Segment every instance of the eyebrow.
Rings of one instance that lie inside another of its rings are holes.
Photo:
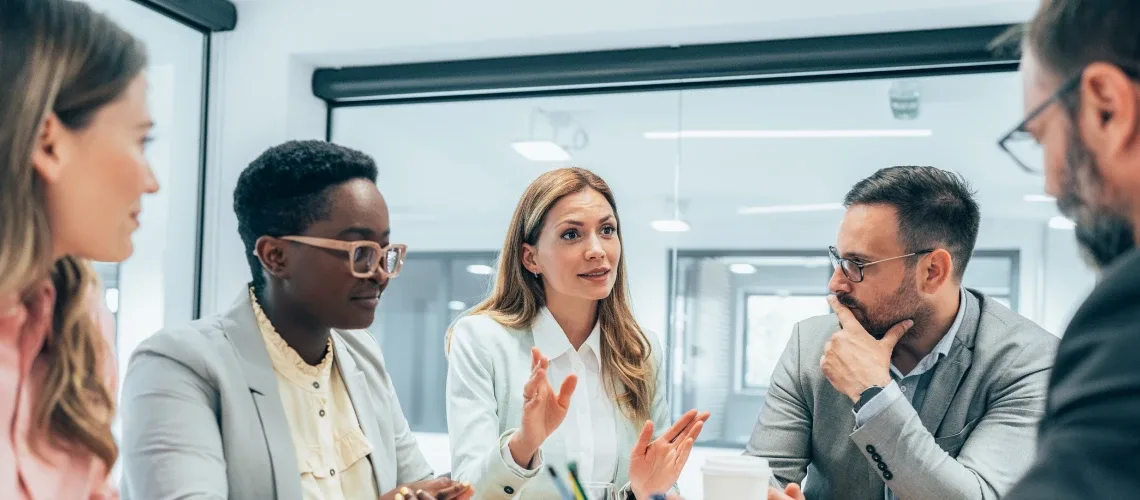
[[[569,224],[575,226],[584,226],[584,223],[580,221],[572,219],[566,219],[562,221],[561,220],[561,224]],[[610,221],[614,219],[613,214],[609,214],[599,219],[599,223],[602,223]]]
[[[140,123],[137,127],[137,128],[142,129],[148,129],[148,130],[153,128],[157,125],[156,124],[153,120],[148,120],[148,121]]]
[[[359,226],[354,226],[343,230],[337,235],[340,236],[356,235],[365,238],[373,238],[378,233],[370,228]],[[387,229],[379,234],[379,239],[384,239],[389,237],[391,233],[391,229]]]
[[[865,255],[855,252],[846,252],[841,255],[844,259],[865,262],[869,262],[873,260],[869,257]]]

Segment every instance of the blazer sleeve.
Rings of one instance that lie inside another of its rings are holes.
[[[190,367],[205,364],[189,362],[189,358],[202,356],[191,342],[178,340],[194,337],[192,332],[164,331],[145,341],[136,351],[129,362],[123,385],[122,405],[123,431],[121,446],[124,497],[149,500],[224,499],[228,497],[226,466],[216,409],[217,391],[203,376]]]
[[[757,422],[745,450],[745,454],[767,459],[773,474],[772,485],[781,488],[788,483],[802,483],[811,459],[812,413],[807,400],[807,389],[801,378],[801,343],[800,324],[797,323],[775,370]]]
[[[1071,498],[1140,498],[1140,396],[1140,327],[1137,322],[1136,305],[1140,295],[1132,283],[1134,276],[1128,276],[1130,282],[1103,293],[1093,295],[1074,317],[1062,340],[1049,396],[1049,409],[1040,431],[1036,460],[1024,477],[1005,498],[1010,500],[1066,499]]]
[[[448,357],[449,364],[446,384],[448,429],[451,446],[453,480],[473,483],[477,498],[491,500],[509,500],[534,478],[542,463],[541,450],[537,454],[531,471],[524,471],[516,465],[507,463],[503,448],[515,430],[499,433],[500,425],[491,358],[481,344],[479,335],[489,332],[478,332],[475,324],[480,317],[463,318],[453,327]]]
[[[990,407],[970,432],[956,458],[949,455],[924,426],[913,406],[904,398],[899,398],[855,431],[850,437],[871,465],[876,466],[873,455],[878,454],[893,476],[885,483],[900,498],[911,500],[953,498],[967,500],[996,500],[1009,490],[1016,479],[1028,468],[1034,449],[1036,427],[1044,412],[1044,403],[1052,353],[1044,342],[1027,344],[1000,372],[1001,376],[993,386]]]

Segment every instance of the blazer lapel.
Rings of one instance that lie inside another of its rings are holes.
[[[972,354],[975,340],[980,321],[980,300],[972,291],[967,289],[964,295],[966,302],[963,320],[948,355],[936,365],[925,399],[919,412],[920,417],[926,429],[933,433],[937,431],[955,396],[960,384],[972,361]]]
[[[244,376],[248,384],[262,425],[267,447],[269,451],[276,498],[280,500],[302,500],[300,488],[300,475],[296,460],[296,454],[287,417],[281,399],[275,374],[263,339],[253,313],[249,292],[245,291],[223,318],[223,329],[239,355]]]
[[[377,415],[365,375],[358,367],[348,348],[338,332],[334,332],[334,341],[337,362],[336,366],[340,373],[346,387],[361,429],[365,436],[372,445],[372,451],[370,457],[374,475],[378,490],[383,492],[396,488],[396,477],[384,477],[382,470],[398,471],[396,459],[382,443],[380,430],[378,426]]]

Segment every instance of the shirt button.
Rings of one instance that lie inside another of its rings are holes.
[[[901,386],[900,388],[901,392],[906,393],[907,391],[907,387],[905,386]]]
[[[334,469],[330,469],[329,474],[330,472],[330,476],[334,476],[336,475],[336,471]]]
[[[315,382],[314,380],[313,384],[312,384],[315,389],[319,389],[320,387],[320,386],[319,382]]]
[[[513,495],[515,491],[511,486],[505,486],[504,488],[504,492],[509,495]]]
[[[326,414],[325,410],[321,409],[318,413],[320,417],[324,417]]]

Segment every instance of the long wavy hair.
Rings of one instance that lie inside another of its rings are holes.
[[[88,452],[111,467],[117,459],[118,450],[111,429],[115,401],[103,380],[105,355],[109,350],[89,305],[97,276],[87,261],[69,255],[55,261],[44,182],[30,161],[45,119],[54,114],[67,129],[81,130],[88,126],[98,110],[119,97],[146,65],[145,48],[136,39],[83,3],[64,0],[5,0],[0,3],[0,114],[0,249],[0,293],[26,296],[40,283],[50,278],[56,291],[50,334],[39,355],[48,369],[34,407],[36,444]]]
[[[545,305],[544,283],[527,271],[522,262],[523,244],[537,245],[547,214],[554,205],[566,196],[591,189],[603,195],[610,205],[621,227],[614,196],[608,185],[593,172],[580,168],[563,168],[546,172],[528,186],[515,209],[499,258],[497,277],[490,296],[470,310],[468,314],[485,314],[506,327],[518,330],[529,329]],[[598,303],[598,319],[602,335],[601,344],[602,373],[607,392],[615,401],[620,411],[634,422],[650,419],[656,384],[656,373],[651,362],[651,345],[633,315],[628,294],[627,275],[624,251],[618,261],[615,285],[610,295]],[[449,328],[446,345],[450,345],[451,332]],[[618,239],[622,242],[619,228]]]

